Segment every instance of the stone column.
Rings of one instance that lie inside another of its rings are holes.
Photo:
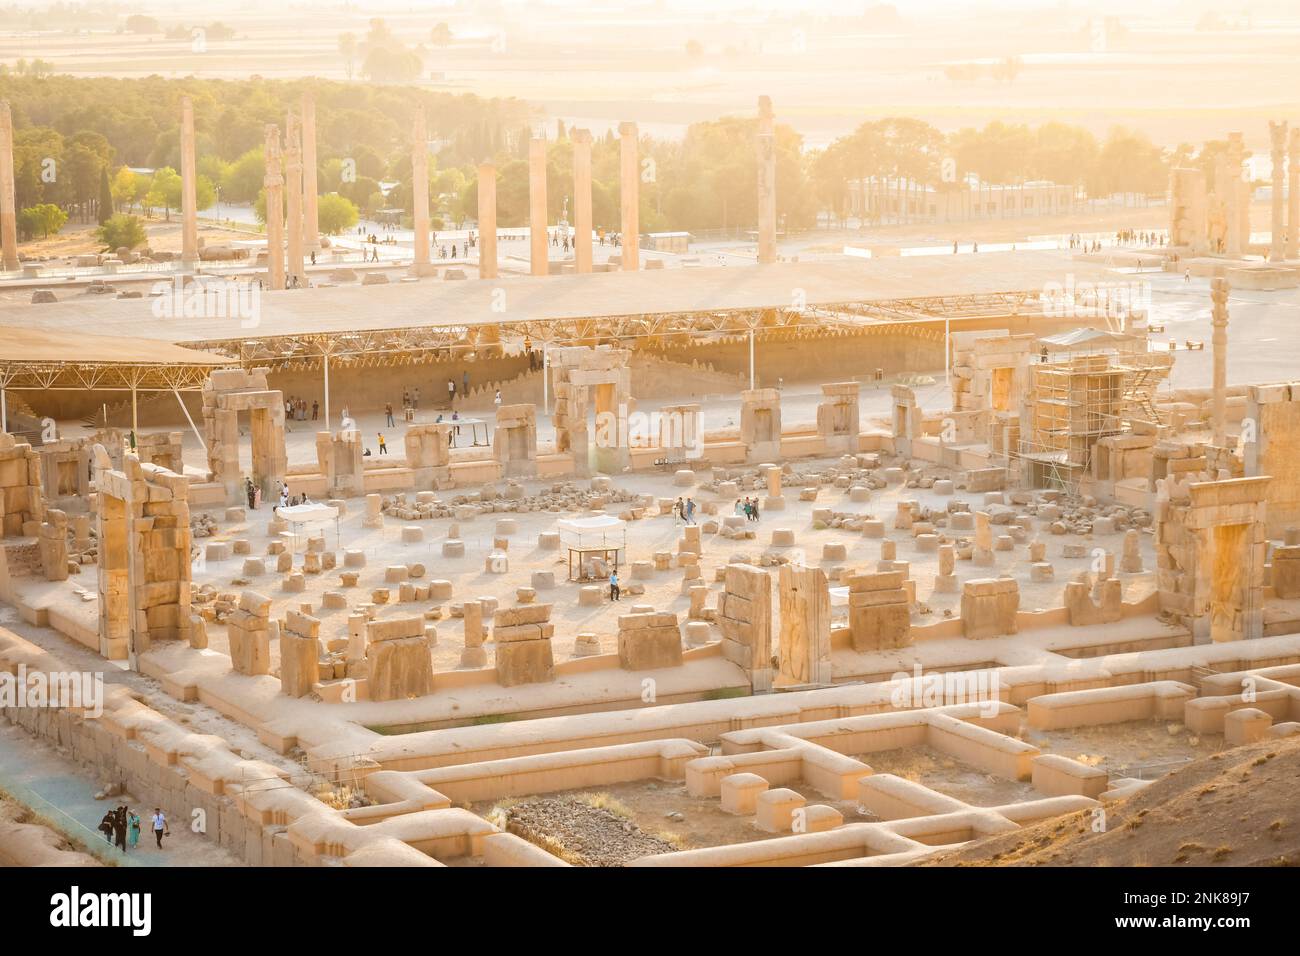
[[[758,264],[769,264],[777,261],[776,233],[776,171],[775,124],[770,97],[760,95],[757,142],[758,233]]]
[[[412,136],[412,167],[414,254],[414,270],[417,275],[431,271],[431,251],[428,183],[428,141],[424,109],[416,111]]]
[[[478,217],[479,272],[480,278],[493,279],[498,278],[497,243],[496,181],[496,168],[494,164],[486,163],[478,167]]]
[[[1223,447],[1226,440],[1226,371],[1228,314],[1227,303],[1230,288],[1226,278],[1213,278],[1211,286],[1212,306],[1213,387],[1212,410],[1212,442],[1215,447]]]
[[[1293,260],[1300,256],[1300,127],[1291,128],[1288,146],[1288,221],[1284,251],[1285,258]]]
[[[6,100],[0,103],[0,244],[3,248],[3,268],[7,271],[17,270],[19,266],[16,223],[15,177],[13,159],[13,133],[10,106]]]
[[[309,92],[303,95],[301,106],[302,111],[303,175],[304,209],[303,242],[308,253],[321,251],[319,230],[317,149],[314,98],[313,94]]]
[[[575,256],[576,272],[589,274],[592,270],[592,219],[591,132],[585,129],[571,130],[571,138],[573,145]]]
[[[1225,206],[1225,253],[1230,256],[1239,257],[1243,251],[1238,227],[1241,192],[1239,188],[1242,173],[1243,153],[1243,141],[1241,132],[1228,133],[1228,146],[1225,164],[1224,200]]]
[[[549,272],[549,236],[547,230],[547,178],[546,161],[547,145],[545,139],[533,137],[529,145],[530,274],[534,276],[546,276]]]
[[[182,204],[183,225],[182,234],[182,267],[193,268],[198,264],[196,174],[196,150],[192,102],[189,97],[183,97],[181,102],[182,108],[182,117],[180,143],[181,150]]]
[[[1281,262],[1284,257],[1284,171],[1288,126],[1287,122],[1270,122],[1272,173],[1271,237],[1269,260],[1273,262]]]
[[[286,193],[286,214],[287,276],[291,284],[303,284],[304,275],[303,260],[303,187],[301,141],[301,129],[299,118],[290,111],[286,119],[284,164]]]
[[[274,124],[265,124],[265,166],[264,185],[266,196],[266,227],[267,243],[268,287],[273,290],[284,289],[285,281],[283,197],[284,178],[282,168],[281,146],[279,130]]]
[[[621,223],[622,241],[621,252],[622,270],[627,271],[639,270],[639,183],[638,136],[636,123],[625,122],[620,124],[621,212]]]

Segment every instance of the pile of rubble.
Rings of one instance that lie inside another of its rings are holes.
[[[406,492],[383,497],[382,512],[402,520],[416,520],[430,518],[453,518],[465,520],[479,514],[544,512],[559,513],[592,510],[602,510],[612,504],[635,502],[639,506],[643,504],[642,496],[614,488],[606,481],[594,480],[591,487],[584,487],[572,482],[556,483],[538,494],[528,495],[523,485],[517,482],[508,482],[504,491],[490,484],[479,491],[455,496],[449,500],[443,500],[432,492],[418,492],[413,502]]]

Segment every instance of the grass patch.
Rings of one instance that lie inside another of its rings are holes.
[[[734,687],[730,688],[718,688],[707,691],[703,694],[701,699],[711,701],[737,698],[749,696],[748,689],[740,687]]]

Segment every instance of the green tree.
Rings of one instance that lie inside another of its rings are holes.
[[[145,229],[138,217],[119,213],[112,216],[104,223],[97,228],[95,235],[108,251],[124,247],[132,250],[146,241]]]
[[[356,225],[359,219],[359,210],[352,201],[336,193],[328,193],[318,198],[318,213],[320,229],[327,235],[335,235]]]
[[[113,177],[110,186],[111,197],[115,207],[126,207],[128,212],[137,199],[138,177],[130,168],[124,165],[118,168]]]
[[[19,215],[19,228],[28,239],[39,233],[43,239],[52,234],[57,234],[66,223],[68,216],[59,206],[48,203],[44,203],[22,209]]]

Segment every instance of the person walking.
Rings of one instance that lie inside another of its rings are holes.
[[[386,439],[381,431],[378,435],[378,446],[380,455],[387,455]]]
[[[448,402],[449,406],[453,403],[456,396],[456,387],[454,379],[449,378],[447,382],[448,396]]]
[[[245,478],[245,491],[249,509],[255,511],[256,505],[255,486],[249,477]]]
[[[113,840],[113,819],[114,815],[112,810],[108,810],[105,814],[97,828],[104,835],[106,842],[111,844]]]
[[[462,397],[468,397],[470,382],[470,377],[467,370],[463,372],[462,381]]]
[[[163,837],[169,834],[166,818],[160,807],[156,807],[152,819],[152,826],[156,841],[156,847],[161,850]]]
[[[133,811],[128,811],[127,841],[129,849],[134,850],[138,845],[141,828],[141,820],[138,814]]]
[[[687,498],[685,505],[686,517],[687,523],[692,525],[695,524],[694,517],[696,509],[696,506],[692,498]]]
[[[386,426],[391,428],[395,427],[395,424],[393,414],[393,407],[391,402],[385,403]]]
[[[611,601],[620,601],[620,590],[618,578],[616,571],[612,571],[609,578],[610,596]]]
[[[319,420],[319,400],[313,400],[312,407],[312,415],[311,417],[313,421]]]

